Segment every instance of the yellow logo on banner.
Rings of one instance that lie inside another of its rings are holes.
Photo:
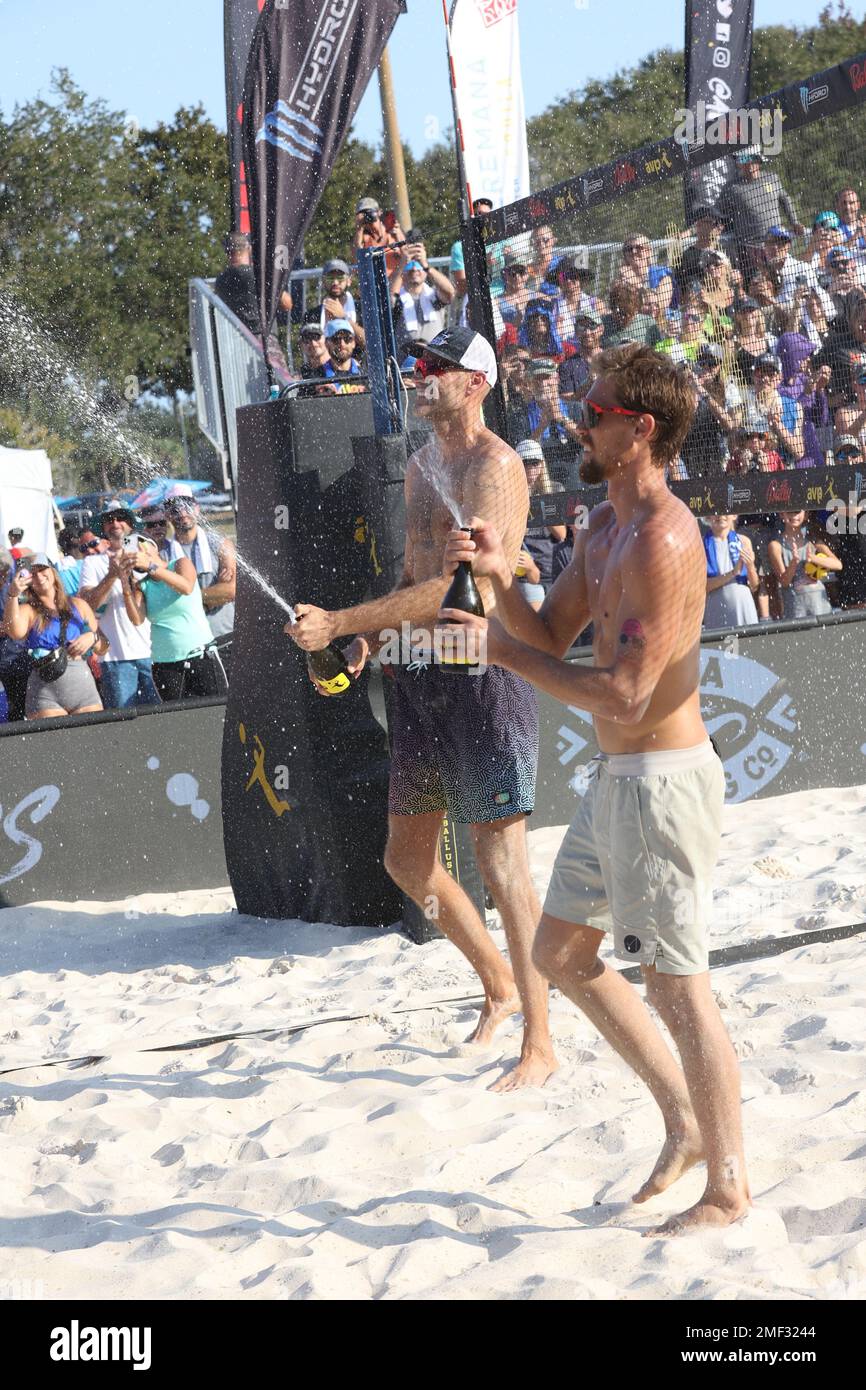
[[[277,817],[281,817],[284,812],[291,810],[290,803],[279,799],[270,784],[264,767],[265,753],[264,747],[257,733],[253,738],[257,747],[253,755],[255,766],[244,789],[247,793],[257,781],[260,784],[270,807]],[[246,745],[247,733],[243,723],[239,723],[238,730],[241,743]]]
[[[374,576],[377,577],[383,572],[377,554],[377,544],[375,534],[372,528],[368,526],[365,518],[362,514],[355,519],[354,541],[359,544],[366,544],[369,539],[369,549],[370,559],[374,569]]]

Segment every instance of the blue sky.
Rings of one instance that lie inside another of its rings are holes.
[[[15,103],[48,91],[52,67],[65,66],[89,96],[103,96],[114,109],[123,109],[143,126],[171,116],[179,106],[201,102],[213,120],[225,128],[221,0],[0,0],[0,103],[7,114]],[[632,65],[659,47],[683,45],[684,0],[520,0],[522,63],[527,114],[533,115],[591,78],[603,78]],[[408,14],[398,21],[390,46],[402,136],[417,155],[452,124],[440,0],[408,0]],[[801,26],[814,23],[825,0],[755,0],[756,24],[793,23]],[[377,145],[382,137],[377,85],[374,80],[363,101],[355,125],[356,134]],[[851,11],[862,18],[865,4],[852,0]]]

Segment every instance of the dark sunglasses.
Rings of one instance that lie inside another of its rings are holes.
[[[354,335],[343,331],[339,331],[339,332],[332,334],[328,341],[340,341],[345,343],[354,342]]]
[[[628,409],[620,407],[604,407],[589,399],[585,399],[575,407],[575,422],[579,427],[590,430],[599,425],[604,414],[612,414],[636,417],[650,412]],[[654,416],[655,420],[662,418]]]
[[[528,272],[526,266],[520,265],[510,265],[505,267],[505,274],[526,275]]]
[[[167,526],[167,518],[161,518],[143,519],[143,524],[148,527],[161,526]]]
[[[82,541],[78,543],[78,549],[84,550],[97,549],[100,543],[97,539],[90,541]]]
[[[858,457],[861,455],[861,451],[848,446],[836,451],[834,457],[844,459]]]

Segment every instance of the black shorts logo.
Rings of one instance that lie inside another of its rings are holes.
[[[624,938],[623,946],[625,950],[631,954],[635,954],[640,952],[642,945],[641,941],[637,936],[629,935]]]

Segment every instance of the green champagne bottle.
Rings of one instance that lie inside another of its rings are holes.
[[[471,561],[460,561],[450,586],[442,602],[442,608],[450,608],[466,612],[484,618],[484,606],[472,573]],[[455,674],[466,674],[478,664],[465,657],[444,657],[440,663],[441,670]],[[468,533],[472,535],[471,529],[463,527]]]
[[[335,644],[331,643],[325,648],[307,653],[307,664],[309,672],[330,697],[344,695],[351,687],[353,680],[342,652]]]

